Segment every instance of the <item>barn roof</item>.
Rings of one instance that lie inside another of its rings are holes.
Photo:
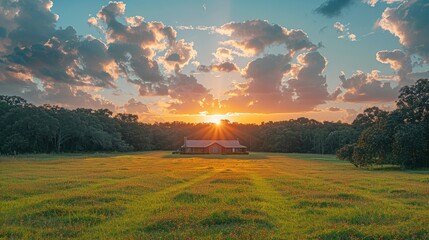
[[[185,144],[181,147],[207,147],[215,143],[216,143],[226,148],[246,148],[246,147],[240,144],[238,140],[185,140]]]

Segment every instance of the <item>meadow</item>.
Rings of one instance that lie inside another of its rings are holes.
[[[167,152],[150,152],[117,155],[113,154],[64,155],[25,155],[17,157],[0,157],[0,239],[63,239],[68,238],[93,239],[344,239],[429,239],[429,171],[402,171],[392,168],[358,169],[349,163],[340,161],[330,155],[253,153],[247,156],[188,156],[172,155]]]

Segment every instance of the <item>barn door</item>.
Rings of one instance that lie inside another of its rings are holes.
[[[209,147],[209,153],[215,154],[219,154],[220,152],[220,147],[216,144],[213,145]]]

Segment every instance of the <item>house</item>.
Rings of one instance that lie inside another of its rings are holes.
[[[248,154],[247,147],[240,144],[238,139],[236,140],[188,140],[185,136],[183,146],[181,146],[179,152],[183,154]]]

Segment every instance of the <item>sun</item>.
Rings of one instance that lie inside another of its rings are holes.
[[[225,117],[224,115],[211,115],[207,116],[207,121],[211,123],[213,123],[217,126],[221,126],[222,124],[222,120],[226,118]]]

